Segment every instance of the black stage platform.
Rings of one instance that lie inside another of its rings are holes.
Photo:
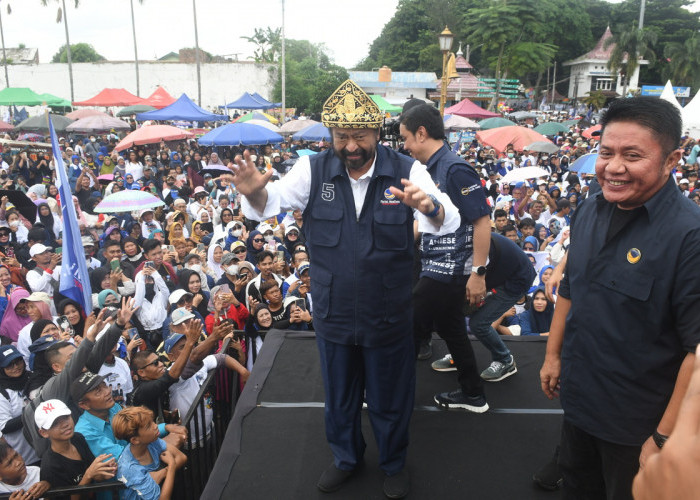
[[[436,408],[432,398],[435,393],[457,388],[455,372],[439,373],[430,369],[430,361],[417,361],[416,407],[412,419],[408,465],[411,476],[411,499],[559,499],[560,493],[540,491],[531,482],[533,472],[550,460],[558,441],[562,413],[557,401],[551,402],[541,393],[538,374],[544,355],[545,339],[516,338],[508,343],[517,363],[519,373],[501,382],[486,385],[490,411],[481,415],[460,411],[444,411]],[[365,469],[340,491],[329,495],[321,493],[315,485],[320,474],[333,460],[325,439],[323,416],[323,389],[315,340],[310,334],[270,331],[229,427],[219,456],[202,498],[283,499],[381,499],[383,475],[379,470],[377,452],[368,418],[363,415],[363,431],[367,445]],[[488,353],[478,341],[472,342],[481,370],[491,362]],[[434,339],[434,361],[447,352],[443,341]]]

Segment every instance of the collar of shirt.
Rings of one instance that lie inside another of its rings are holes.
[[[85,411],[81,417],[85,420],[88,425],[95,428],[101,430],[99,431],[104,432],[106,427],[111,427],[110,425],[112,418],[123,408],[116,402],[113,407],[109,409],[109,416],[108,421],[103,420],[103,419],[92,414],[87,411]]]
[[[348,177],[353,195],[356,214],[357,219],[359,219],[371,178],[374,174],[377,156],[376,152],[373,161],[368,171],[356,180],[351,177],[347,169]]]

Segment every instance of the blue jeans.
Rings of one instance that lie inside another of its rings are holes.
[[[505,346],[498,333],[491,325],[496,320],[513,306],[523,294],[511,295],[505,291],[503,286],[495,287],[495,293],[485,298],[485,304],[474,313],[469,320],[469,328],[471,333],[479,339],[486,348],[491,352],[493,361],[498,361],[504,363],[510,362],[511,358],[511,351]]]

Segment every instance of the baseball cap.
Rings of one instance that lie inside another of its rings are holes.
[[[230,247],[231,252],[238,248],[244,248],[245,250],[246,246],[245,243],[239,240],[234,242],[233,242]]]
[[[154,212],[153,209],[149,208],[148,208],[141,210],[139,213],[139,217],[141,217],[147,213],[152,213]]]
[[[43,402],[35,409],[34,418],[36,425],[41,429],[47,430],[51,428],[56,419],[62,416],[71,415],[71,411],[64,402],[58,399],[51,399]]]
[[[164,343],[164,353],[169,354],[177,342],[182,339],[185,338],[185,335],[176,333],[172,333]]]
[[[29,252],[31,257],[33,258],[35,256],[52,250],[52,248],[39,243],[40,244],[36,244],[31,247]]]
[[[177,308],[172,312],[171,317],[171,323],[174,325],[178,325],[183,323],[191,319],[195,318],[195,315],[189,311],[185,308]]]
[[[310,263],[307,261],[303,261],[299,266],[298,270],[298,274],[301,276],[303,273],[308,271],[310,267]]]
[[[170,294],[169,299],[169,303],[172,305],[177,304],[183,297],[188,296],[192,296],[192,294],[183,289],[177,289]]]
[[[292,231],[297,231],[295,232],[299,233],[299,231],[298,227],[289,225],[291,226],[286,227],[285,230],[285,235],[287,235]]]
[[[273,229],[270,225],[266,223],[263,223],[259,225],[257,229],[262,234],[266,233],[268,231],[273,231]]]
[[[206,195],[206,190],[201,186],[197,186],[194,190],[193,194],[205,193]]]
[[[233,262],[238,262],[239,260],[234,253],[226,253],[228,254],[224,254],[221,260],[221,265],[227,265]]]
[[[82,246],[94,246],[95,244],[94,240],[89,236],[84,236],[81,238],[82,244]]]
[[[30,354],[31,353],[37,354],[36,353],[44,351],[50,347],[57,342],[53,337],[49,336],[43,336],[34,341],[29,347]]]
[[[188,264],[190,260],[195,259],[201,259],[200,255],[199,255],[195,253],[188,253],[183,260],[184,264]]]
[[[9,366],[15,359],[23,357],[22,355],[15,346],[11,345],[0,346],[0,368],[5,368]]]
[[[689,184],[689,180],[685,178],[682,178],[679,182],[679,184]]]
[[[76,403],[83,399],[84,395],[96,388],[104,381],[104,377],[100,375],[87,371],[82,373],[78,379],[73,381],[71,385],[70,392],[72,400]]]

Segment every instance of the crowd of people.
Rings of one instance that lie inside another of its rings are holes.
[[[288,210],[258,222],[264,211],[246,203],[236,186],[235,157],[245,152],[240,148],[200,148],[196,140],[140,146],[124,152],[116,152],[117,135],[60,138],[61,151],[74,197],[63,201],[56,186],[56,166],[50,154],[39,156],[5,145],[0,166],[0,259],[0,492],[15,492],[15,498],[38,498],[50,487],[87,484],[117,477],[126,484],[125,498],[167,498],[172,492],[175,472],[187,462],[183,449],[189,429],[170,419],[173,413],[186,414],[207,372],[221,368],[236,372],[244,385],[269,329],[314,330],[314,305],[321,325],[329,325],[328,297],[311,289],[311,276],[320,281],[327,273],[327,248],[337,245],[341,221],[313,206],[314,256],[307,242],[306,209]],[[476,189],[481,190],[486,206],[456,208],[482,222],[492,241],[488,261],[512,267],[498,284],[487,274],[485,293],[469,300],[473,308],[456,316],[493,352],[493,362],[480,373],[482,381],[496,382],[516,373],[515,360],[498,337],[517,335],[548,336],[557,294],[544,289],[570,247],[570,221],[595,184],[594,175],[579,175],[568,168],[579,156],[599,150],[597,138],[584,139],[578,126],[552,138],[556,153],[527,153],[509,146],[501,151],[475,141],[453,146],[463,161],[474,167]],[[76,210],[92,291],[92,303],[89,309],[59,292],[63,224],[61,204],[72,203]],[[244,158],[274,183],[288,175],[300,148],[321,152],[333,147],[332,143],[288,143],[246,149]],[[99,213],[94,210],[105,196],[124,190],[145,190],[162,200],[162,206],[137,212]],[[671,173],[678,190],[699,204],[698,157],[700,145],[684,136],[685,153]],[[422,159],[417,129],[402,120],[401,140],[380,139],[384,145],[429,164],[433,153]],[[420,251],[416,259],[435,266],[435,277],[445,270],[440,255],[429,252],[438,243],[425,237],[416,239]],[[510,172],[529,165],[546,169],[547,176],[510,183],[501,181]],[[418,359],[430,359],[431,318],[426,328],[416,328],[415,348]],[[430,308],[427,298],[439,286],[416,277],[415,300]],[[34,218],[10,200],[12,191],[23,192],[37,206]],[[452,357],[463,348],[456,345],[451,353],[431,364],[436,371],[458,370]],[[451,217],[440,212],[443,199],[432,198],[434,205],[427,217]],[[471,411],[486,411],[485,401],[470,404]],[[206,440],[212,421],[208,412],[203,423]],[[450,398],[435,396],[439,405],[450,407]],[[443,138],[437,134],[434,150],[443,148]],[[461,291],[454,300],[459,308],[465,300]],[[364,140],[361,134],[335,140]],[[483,300],[498,307],[478,309]],[[228,351],[220,350],[228,337]]]

